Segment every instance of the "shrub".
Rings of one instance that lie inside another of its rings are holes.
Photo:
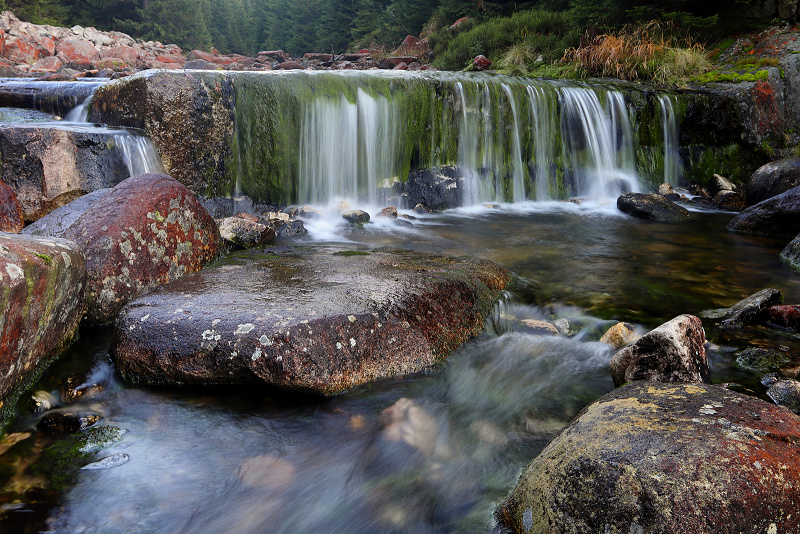
[[[446,70],[459,70],[463,68],[480,52],[494,62],[499,62],[512,46],[525,47],[534,58],[541,55],[546,63],[562,57],[565,49],[578,43],[578,31],[567,13],[557,13],[540,10],[520,11],[509,17],[494,18],[467,28],[451,35],[444,32],[452,32],[447,28],[440,30],[431,39],[435,57],[434,66]]]

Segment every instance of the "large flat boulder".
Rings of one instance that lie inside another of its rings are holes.
[[[174,179],[164,174],[152,173],[128,178],[106,193],[99,193],[89,202],[78,202],[77,217],[71,217],[69,207],[62,212],[66,219],[58,219],[39,226],[35,231],[48,235],[56,235],[75,241],[86,256],[89,279],[87,316],[92,323],[107,323],[113,320],[123,305],[133,298],[158,286],[199,270],[216,257],[220,240],[219,231],[215,222],[189,190]]]
[[[800,516],[795,509],[800,495],[800,418],[784,408],[715,386],[699,384],[668,384],[640,381],[618,389],[586,408],[524,471],[511,495],[498,507],[497,516],[502,526],[515,533],[552,533],[566,534],[605,533],[694,534],[703,532],[719,534],[800,532]]]
[[[617,352],[610,361],[610,371],[616,387],[629,382],[639,380],[645,380],[663,382],[710,382],[710,373],[705,348],[705,335],[700,319],[691,315],[681,315],[649,332],[632,344]]]
[[[510,277],[504,269],[486,260],[434,256],[416,252],[390,250],[346,249],[332,245],[303,248],[270,248],[233,254],[215,266],[160,288],[129,303],[122,311],[115,326],[112,355],[123,377],[135,383],[164,384],[224,384],[261,383],[302,392],[331,395],[369,381],[414,373],[434,365],[466,340],[482,331],[486,318]]]
[[[729,230],[739,233],[793,239],[800,231],[800,185],[748,208],[736,216],[728,225]]]
[[[75,243],[58,239],[43,238],[0,232],[0,301],[2,305],[0,316],[0,421],[22,389],[30,385],[54,356],[71,341],[83,316],[87,278],[84,258]]]
[[[91,191],[114,186],[129,176],[123,155],[117,147],[117,136],[123,133],[103,129],[96,132],[72,130],[60,127],[31,124],[27,125],[5,126],[0,129],[0,177],[14,192],[26,222],[31,222]]]

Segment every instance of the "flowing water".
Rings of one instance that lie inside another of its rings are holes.
[[[727,233],[728,212],[696,212],[693,220],[676,225],[637,220],[618,213],[613,199],[619,192],[640,188],[634,160],[635,131],[621,93],[544,82],[520,87],[464,77],[454,84],[453,112],[458,144],[450,146],[439,129],[430,129],[430,162],[440,164],[440,155],[451,151],[468,173],[466,207],[428,216],[406,212],[414,226],[404,228],[378,218],[361,230],[343,226],[338,218],[308,220],[310,242],[328,240],[403,247],[428,252],[486,258],[505,266],[522,282],[497,305],[484,334],[464,345],[438,367],[420,375],[363,386],[328,400],[252,388],[177,391],[125,385],[109,363],[110,330],[83,328],[80,341],[33,386],[41,403],[55,403],[67,375],[103,390],[64,409],[103,415],[99,427],[120,429],[111,439],[82,459],[89,469],[69,471],[67,439],[36,432],[34,425],[43,414],[24,398],[10,432],[18,442],[0,456],[0,531],[68,533],[399,533],[494,532],[492,511],[513,487],[520,472],[583,407],[614,387],[607,369],[613,351],[598,339],[615,321],[628,321],[642,333],[677,315],[728,306],[765,287],[780,288],[788,302],[800,302],[800,276],[778,260],[784,242]],[[399,121],[389,97],[356,90],[350,98],[321,95],[302,117],[298,163],[302,199],[321,205],[342,199],[379,206],[383,199],[373,186],[402,172],[395,148],[407,132],[386,127]],[[796,334],[759,327],[721,332],[705,321],[714,382],[736,381],[760,395],[759,376],[735,366],[735,351],[750,345],[783,346],[792,359],[800,361],[800,346]],[[569,169],[570,192],[592,200],[557,202],[554,165]],[[565,335],[535,336],[524,321],[545,319],[559,326]],[[511,176],[507,189],[494,175]],[[436,113],[425,111],[426,120],[438,120]]]

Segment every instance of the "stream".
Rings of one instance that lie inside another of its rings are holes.
[[[234,532],[241,533],[494,532],[492,509],[512,489],[520,472],[583,407],[614,387],[606,367],[613,352],[597,339],[618,320],[630,322],[642,333],[677,315],[728,306],[765,287],[779,288],[789,303],[800,301],[800,277],[778,259],[783,243],[726,232],[731,213],[695,212],[694,220],[676,225],[637,220],[620,214],[612,203],[525,202],[490,208],[461,209],[418,218],[411,229],[378,223],[356,231],[324,221],[309,221],[310,241],[327,240],[397,246],[430,252],[481,257],[501,263],[526,282],[522,290],[499,303],[483,334],[452,354],[440,367],[419,375],[367,385],[327,400],[247,388],[177,391],[127,386],[116,375],[108,357],[111,330],[83,328],[79,342],[48,371],[33,389],[57,394],[67,375],[104,386],[101,394],[71,407],[103,415],[99,425],[121,429],[120,435],[85,462],[116,457],[118,467],[82,470],[59,489],[29,489],[28,504],[5,505],[0,525],[2,532],[103,533],[133,532],[162,533]],[[796,334],[758,327],[722,333],[705,320],[713,382],[735,382],[760,395],[759,377],[735,365],[735,350],[752,345],[782,346],[796,360],[800,355]],[[33,430],[38,414],[23,410],[9,432],[32,434],[0,459],[1,473],[27,460],[29,476],[13,479],[0,494],[0,503],[9,497],[12,484],[47,487],[43,480],[59,476],[56,438]],[[570,336],[537,336],[526,332],[525,319],[567,319]]]

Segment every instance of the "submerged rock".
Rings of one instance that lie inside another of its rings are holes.
[[[701,382],[710,383],[710,374],[705,349],[705,335],[700,319],[691,315],[682,315],[647,333],[634,343],[616,353],[610,361],[610,369],[615,385],[620,386],[628,382],[639,380],[646,380],[662,382]]]
[[[478,334],[508,278],[506,270],[485,260],[433,256],[417,252],[386,250],[349,250],[328,245],[309,248],[270,248],[234,254],[213,267],[171,283],[127,304],[117,321],[112,344],[112,355],[122,375],[131,382],[158,384],[220,384],[259,383],[318,394],[331,395],[372,380],[417,372],[438,362],[467,339]]]
[[[736,361],[739,366],[752,371],[763,373],[780,371],[781,366],[789,362],[789,358],[781,353],[773,350],[766,349],[755,347],[749,347],[738,354]]]
[[[648,220],[667,221],[678,221],[687,219],[691,217],[690,213],[684,208],[676,204],[663,196],[654,194],[632,193],[627,193],[617,198],[617,206],[619,210],[634,217]]]
[[[794,238],[800,231],[800,187],[796,187],[781,194],[768,199],[749,207],[736,216],[728,225],[729,230],[739,233],[772,237]]]
[[[729,534],[744,532],[797,532],[800,528],[800,518],[795,505],[800,495],[800,419],[786,409],[715,386],[696,384],[665,384],[641,381],[618,389],[586,408],[525,470],[512,493],[496,510],[500,524],[514,533],[558,533],[562,534],[611,533],[695,534],[702,532]]]
[[[65,240],[34,237],[0,232],[0,302],[4,303],[0,317],[0,408],[0,412],[9,406],[22,388],[27,387],[43,370],[50,360],[69,344],[76,332],[84,311],[87,282],[86,263],[76,244]]]
[[[76,242],[86,256],[89,275],[88,301],[88,320],[98,323],[109,323],[128,300],[157,286],[198,270],[215,258],[220,240],[218,226],[188,189],[167,175],[154,173],[128,178],[98,199],[64,229],[58,225],[49,226],[41,230],[56,233]]]
[[[793,329],[796,330],[800,329],[800,306],[796,305],[780,305],[776,306],[771,306],[767,311],[769,323],[780,327]]]
[[[800,158],[788,158],[765,164],[755,171],[748,183],[746,189],[747,206],[752,206],[789,190],[800,185]]]

